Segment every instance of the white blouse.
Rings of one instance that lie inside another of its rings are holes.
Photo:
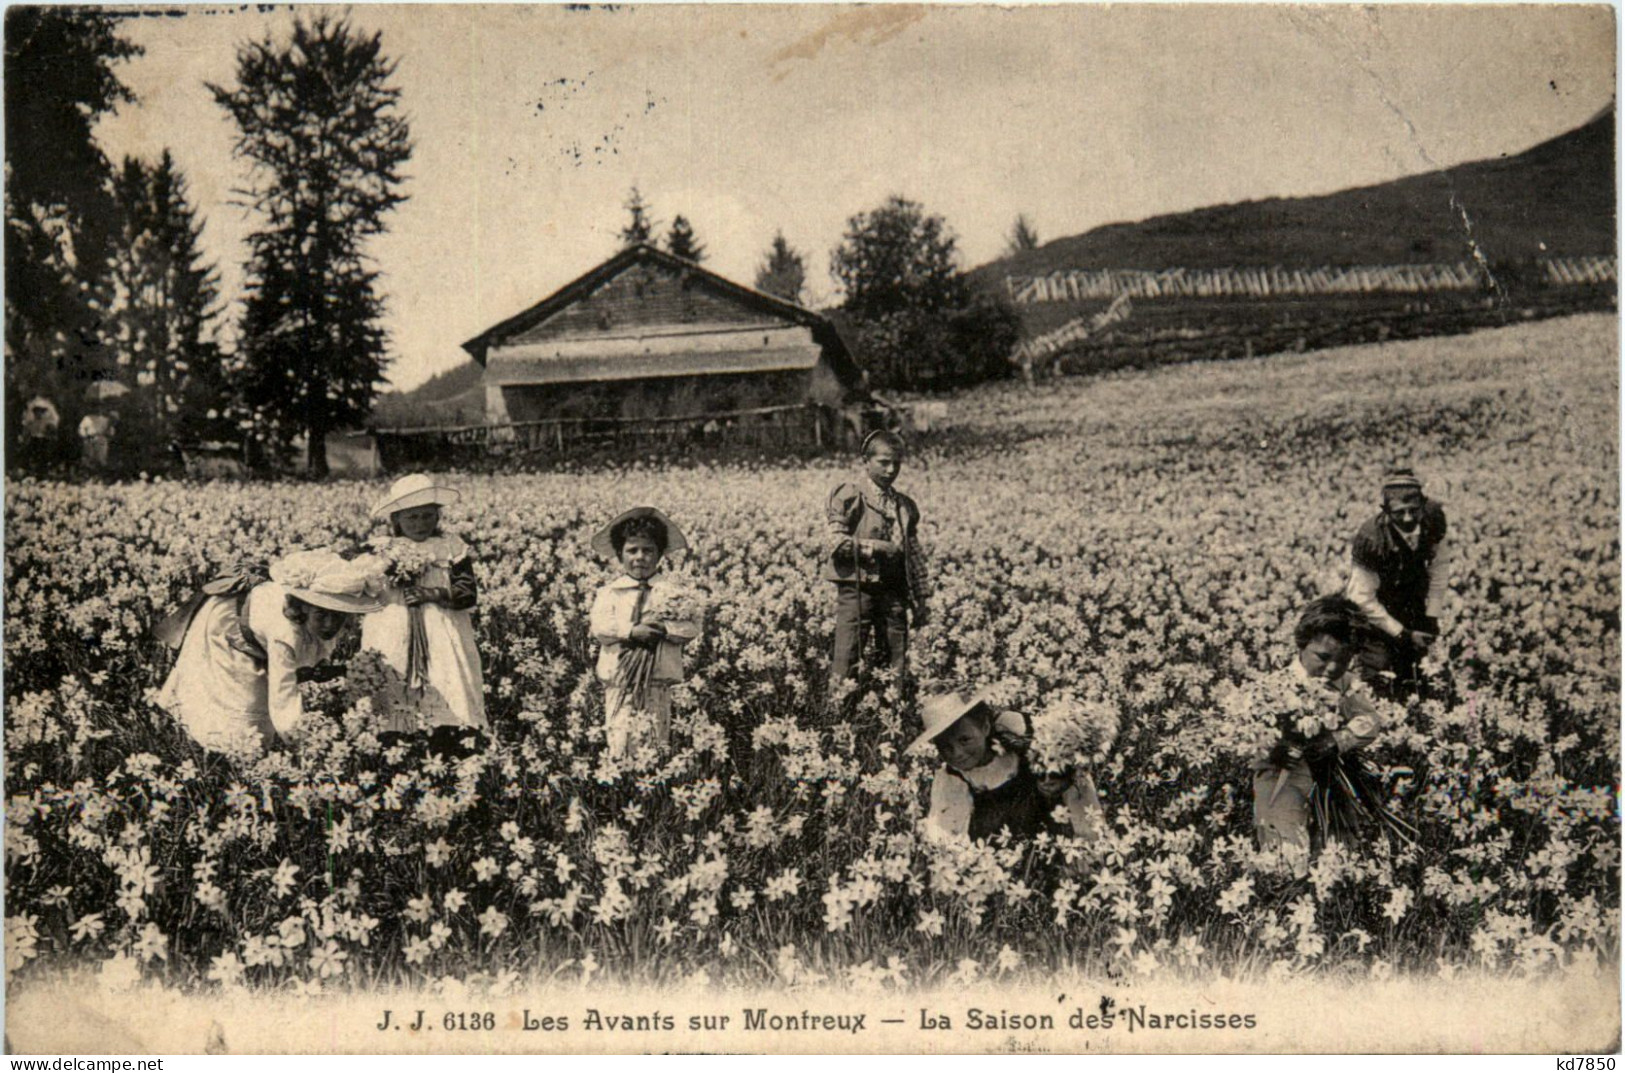
[[[642,583],[627,575],[623,575],[598,590],[589,615],[589,629],[601,648],[596,669],[600,681],[609,682],[615,678],[621,655],[635,623],[634,616]],[[699,636],[699,624],[689,620],[664,617],[659,612],[665,597],[676,591],[676,586],[657,577],[649,582],[639,622],[657,622],[666,629],[666,639],[658,644],[651,680],[670,683],[683,679],[682,646]]]
[[[321,641],[310,629],[297,625],[284,614],[287,590],[273,581],[255,586],[244,602],[240,617],[236,610],[237,597],[215,597],[200,608],[187,631],[174,666],[160,691],[159,702],[203,745],[216,748],[246,742],[255,734],[263,745],[293,731],[304,717],[296,671],[319,663],[330,654],[334,643]],[[263,663],[232,644],[239,623],[266,654]]]

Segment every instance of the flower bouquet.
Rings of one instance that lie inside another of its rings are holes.
[[[623,707],[639,710],[645,707],[661,641],[644,645],[629,643],[623,646],[615,675],[610,685],[616,699],[608,714],[613,715]],[[703,618],[706,608],[704,598],[696,589],[664,581],[651,586],[648,601],[637,624],[663,627],[668,623],[697,623]]]
[[[1041,772],[1058,772],[1070,770],[1086,770],[1105,761],[1107,753],[1118,734],[1119,718],[1116,709],[1103,700],[1081,701],[1068,695],[1055,699],[1033,719],[1031,740],[1028,755],[1034,769]]]
[[[417,584],[431,566],[449,567],[450,563],[446,561],[435,540],[420,542],[397,536],[381,534],[372,538],[368,543],[369,550],[383,560],[383,573],[391,584],[403,587]]]
[[[1314,783],[1310,796],[1311,815],[1323,839],[1347,838],[1374,824],[1408,843],[1413,843],[1417,831],[1386,806],[1381,781],[1371,774],[1356,754],[1342,751],[1341,740],[1351,734],[1356,740],[1371,738],[1377,728],[1373,714],[1357,713],[1344,722],[1344,703],[1347,694],[1289,671],[1269,675],[1227,699],[1226,707],[1250,709],[1238,741],[1248,737],[1267,747],[1266,768],[1277,772],[1269,800],[1272,806],[1290,779],[1292,769],[1307,765]],[[1350,693],[1359,689],[1358,683],[1350,683]]]

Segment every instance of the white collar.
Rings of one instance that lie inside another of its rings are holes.
[[[1007,751],[995,755],[981,766],[967,770],[954,769],[956,773],[972,786],[978,789],[986,789],[1003,784],[1013,777],[1019,765],[1020,759],[1013,751]]]
[[[659,575],[650,578],[647,583],[640,581],[626,574],[622,574],[614,580],[609,583],[607,587],[619,590],[633,590],[643,587],[646,583],[651,587]]]

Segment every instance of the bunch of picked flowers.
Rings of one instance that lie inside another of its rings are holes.
[[[1034,769],[1043,772],[1057,772],[1088,769],[1104,762],[1118,732],[1119,718],[1116,708],[1103,699],[1081,700],[1069,695],[1064,695],[1051,701],[1032,721],[1032,735],[1028,755]]]
[[[450,568],[450,562],[446,558],[440,541],[417,542],[405,537],[379,533],[369,541],[368,547],[382,562],[382,574],[394,589],[400,590],[419,585],[430,567]],[[428,645],[423,606],[419,604],[407,606],[409,629],[405,683],[408,689],[421,693],[427,686],[427,661]]]
[[[663,631],[668,623],[701,623],[708,607],[703,594],[692,586],[671,580],[662,580],[651,585],[647,604],[641,614],[640,624],[655,627]],[[611,688],[619,694],[614,711],[627,706],[635,710],[644,708],[662,639],[643,645],[629,642],[623,647]]]

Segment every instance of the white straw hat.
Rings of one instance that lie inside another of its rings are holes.
[[[271,579],[284,587],[290,595],[307,603],[330,610],[354,614],[363,614],[383,609],[387,583],[382,570],[382,561],[378,556],[366,555],[347,561],[331,550],[305,550],[290,554],[272,564],[269,571]]]
[[[980,709],[988,708],[990,717],[992,713],[986,699],[978,695],[971,696],[955,692],[924,697],[920,705],[924,729],[911,743],[906,751],[911,752],[923,749],[965,716]]]
[[[664,513],[655,507],[641,506],[625,511],[602,528],[591,538],[590,548],[602,558],[614,559],[616,555],[613,538],[615,528],[625,522],[637,518],[653,518],[665,529],[666,541],[665,555],[670,555],[687,549],[688,545],[684,534]]]
[[[385,517],[396,512],[431,505],[444,506],[455,502],[459,497],[459,492],[454,488],[437,482],[435,478],[427,474],[410,474],[396,480],[385,497],[372,508],[371,515],[375,519]]]

